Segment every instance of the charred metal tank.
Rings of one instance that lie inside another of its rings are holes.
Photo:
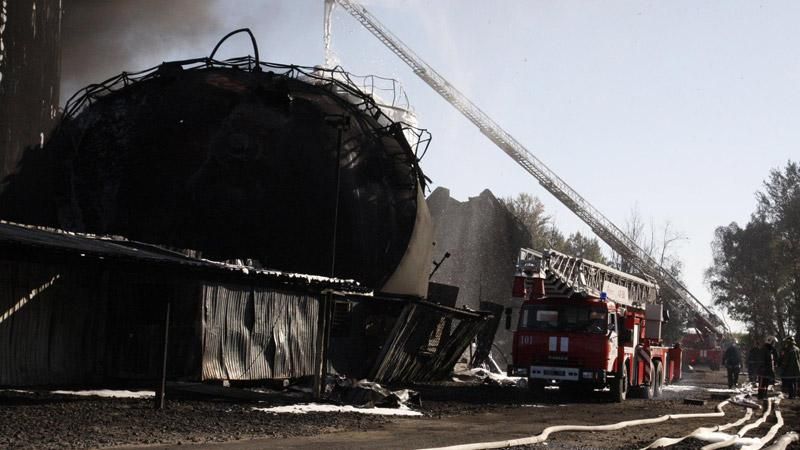
[[[8,178],[0,200],[0,216],[10,220],[54,226],[75,231],[115,235],[181,249],[194,249],[213,259],[251,259],[270,269],[351,278],[382,292],[425,296],[433,231],[423,192],[425,181],[414,150],[404,135],[404,125],[390,121],[370,97],[354,87],[342,73],[258,62],[257,57],[217,62],[211,58],[169,63],[136,75],[125,74],[77,94],[67,107],[63,122],[43,148],[25,156],[20,172]]]

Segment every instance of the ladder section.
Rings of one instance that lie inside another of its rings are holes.
[[[658,294],[658,285],[649,281],[620,271],[608,266],[568,255],[552,250],[547,250],[541,253],[528,249],[521,249],[519,266],[523,271],[537,272],[546,279],[546,283],[551,285],[553,291],[569,296],[575,293],[583,293],[599,297],[604,291],[608,298],[618,303],[628,305],[638,304],[642,305],[656,302]]]
[[[353,0],[336,0],[340,5],[380,41],[412,69],[414,73],[430,86],[469,120],[489,139],[534,177],[548,191],[585,222],[599,238],[605,242],[615,251],[630,261],[644,273],[651,275],[679,305],[693,313],[699,321],[706,324],[705,331],[722,336],[730,333],[724,322],[693,295],[681,282],[643,250],[620,229],[575,191],[554,172],[550,169],[430,66],[426,63],[361,5]]]

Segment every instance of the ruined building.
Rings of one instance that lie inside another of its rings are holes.
[[[437,259],[446,252],[452,254],[434,275],[433,281],[458,286],[460,290],[457,307],[465,306],[474,309],[479,309],[482,301],[496,303],[512,309],[512,328],[516,325],[519,309],[519,302],[511,302],[511,289],[516,261],[520,247],[530,247],[531,238],[525,227],[521,225],[490,191],[486,190],[464,202],[451,198],[449,190],[439,187],[427,199],[435,229],[434,236],[436,244],[434,255]],[[511,361],[512,332],[505,329],[503,317],[495,335],[493,353],[497,362],[504,368],[504,364]]]
[[[371,96],[342,71],[264,63],[255,56],[217,62],[212,57],[167,63],[137,74],[123,74],[104,83],[89,86],[66,105],[61,122],[44,145],[28,148],[16,171],[5,179],[0,198],[0,340],[12,342],[0,349],[0,385],[77,383],[154,379],[165,360],[168,378],[193,380],[293,378],[320,374],[320,367],[348,375],[397,382],[446,377],[458,357],[487,322],[487,314],[459,310],[437,303],[454,304],[455,298],[427,298],[433,236],[430,216],[423,193],[427,181],[418,164],[417,148],[425,133],[391,119]]]

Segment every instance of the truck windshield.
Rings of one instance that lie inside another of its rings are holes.
[[[578,332],[605,333],[607,329],[607,310],[601,308],[585,306],[559,305],[528,305],[523,307],[520,319],[520,329],[524,330],[545,331],[563,331]]]

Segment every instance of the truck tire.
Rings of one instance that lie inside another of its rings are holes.
[[[663,393],[663,370],[662,365],[660,361],[656,361],[654,371],[655,378],[654,393],[654,397],[661,397]]]
[[[612,401],[618,403],[624,402],[627,396],[628,387],[627,376],[627,372],[625,368],[624,368],[617,374],[617,378],[612,381],[610,392],[611,390]]]
[[[657,378],[655,375],[656,373],[655,366],[651,373],[651,378],[649,384],[645,386],[640,387],[640,392],[641,398],[646,399],[651,399],[655,397],[655,387],[657,382]]]

